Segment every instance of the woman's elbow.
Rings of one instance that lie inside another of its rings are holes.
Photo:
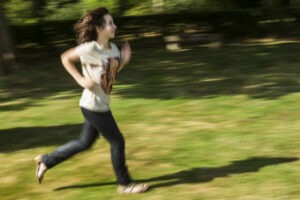
[[[74,49],[69,49],[71,50],[68,50],[62,53],[60,57],[61,57],[61,61],[64,63],[68,62],[72,62],[73,63],[78,61],[79,59],[79,57],[75,54]]]
[[[69,61],[68,56],[67,57],[66,52],[62,53],[60,56],[61,60],[63,63],[67,61]]]

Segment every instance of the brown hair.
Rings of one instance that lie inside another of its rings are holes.
[[[97,33],[96,29],[97,27],[101,27],[103,28],[105,24],[104,15],[109,14],[109,12],[105,7],[101,7],[96,9],[89,11],[85,14],[83,16],[74,26],[74,30],[76,31],[77,35],[77,42],[80,44],[86,42],[92,41],[97,39]]]

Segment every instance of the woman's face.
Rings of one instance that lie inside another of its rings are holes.
[[[109,14],[107,14],[103,17],[105,21],[104,27],[99,29],[100,30],[100,34],[103,36],[108,38],[109,39],[110,39],[115,37],[115,33],[117,29],[117,27],[114,23],[112,16]]]

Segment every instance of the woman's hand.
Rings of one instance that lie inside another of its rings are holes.
[[[121,63],[119,71],[127,64],[129,63],[131,56],[131,48],[129,42],[126,42],[122,45],[121,50]]]
[[[125,64],[129,63],[131,56],[131,48],[129,42],[126,41],[122,46],[121,51],[121,59],[124,64]]]
[[[91,90],[96,84],[93,80],[83,77],[79,78],[78,77],[77,83],[82,87],[86,89],[87,89]]]

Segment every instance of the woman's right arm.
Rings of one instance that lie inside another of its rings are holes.
[[[75,65],[76,62],[79,62],[80,58],[79,57],[75,52],[75,49],[73,48],[70,49],[61,54],[61,60],[64,67],[67,71],[75,80],[78,84],[84,88],[88,89],[92,89],[95,85],[95,82],[90,79],[83,77],[79,71],[77,69]]]

